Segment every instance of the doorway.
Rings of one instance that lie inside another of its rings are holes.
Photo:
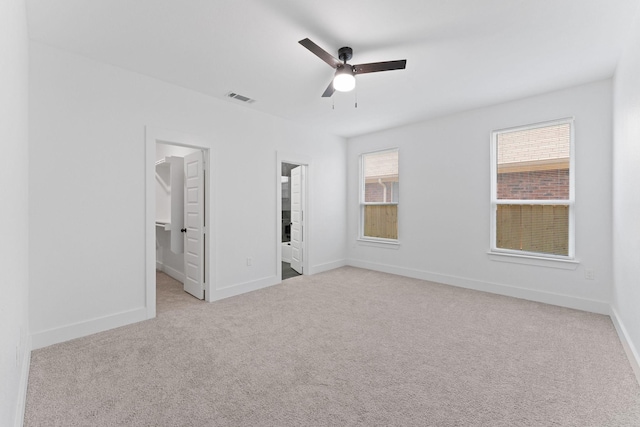
[[[204,177],[204,164],[205,150],[161,142],[156,142],[156,269],[172,277],[182,284],[184,291],[198,299],[204,299],[204,267],[203,260],[205,255],[204,240],[204,192],[206,188]]]
[[[211,222],[209,201],[211,184],[210,171],[208,167],[211,163],[211,145],[209,141],[192,135],[171,131],[146,127],[146,167],[145,180],[146,186],[145,257],[146,261],[145,276],[145,297],[148,319],[156,316],[156,270],[158,269],[182,283],[183,290],[199,299],[209,300],[211,287],[209,259],[211,239],[206,229]]]
[[[281,227],[282,258],[281,262],[282,268],[282,275],[281,279],[284,280],[301,275],[303,271],[300,246],[301,242],[301,226],[300,222],[301,212],[301,196],[304,194],[301,192],[302,170],[303,166],[283,162],[281,165],[281,200],[282,204],[281,213]]]
[[[309,164],[307,160],[294,156],[286,156],[278,153],[277,168],[278,172],[277,185],[278,230],[277,241],[277,263],[278,277],[283,280],[305,274],[309,274],[308,265],[309,254],[308,250],[309,222],[308,196],[309,180]]]

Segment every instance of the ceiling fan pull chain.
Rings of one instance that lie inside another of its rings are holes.
[[[358,90],[356,85],[354,96],[355,94],[355,107],[357,110],[358,106]]]

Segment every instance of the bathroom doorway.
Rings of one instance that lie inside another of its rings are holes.
[[[281,165],[281,198],[282,203],[281,216],[281,222],[282,226],[281,230],[282,256],[282,280],[284,280],[301,275],[303,270],[302,266],[301,251],[300,247],[302,230],[301,229],[301,197],[303,194],[301,191],[303,174],[302,170],[303,166],[283,162]]]
[[[278,153],[277,167],[278,172],[277,185],[278,209],[277,272],[279,279],[284,280],[308,273],[309,257],[308,249],[309,223],[308,207],[309,199],[308,195],[309,183],[309,165],[308,161],[292,156],[286,156]]]

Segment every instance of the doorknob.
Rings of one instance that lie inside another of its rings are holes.
[[[182,232],[184,233],[188,231],[187,230],[186,228],[182,228],[181,231]]]

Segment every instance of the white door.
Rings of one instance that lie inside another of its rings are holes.
[[[304,216],[303,205],[304,207],[304,195],[303,191],[304,185],[304,166],[298,166],[291,170],[291,247],[292,251],[291,258],[291,268],[301,274],[303,273],[303,259],[304,255],[303,244]]]
[[[183,230],[184,236],[184,265],[185,273],[184,290],[199,299],[204,299],[204,178],[203,155],[201,150],[188,155],[184,159],[184,214],[185,224]]]

